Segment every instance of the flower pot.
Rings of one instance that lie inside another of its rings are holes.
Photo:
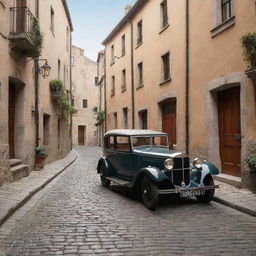
[[[40,168],[40,169],[44,167],[44,165],[45,159],[49,156],[47,155],[36,155],[35,162],[35,167]]]

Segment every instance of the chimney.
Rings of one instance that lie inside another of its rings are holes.
[[[127,5],[125,8],[125,15],[129,12],[132,7],[132,5]]]

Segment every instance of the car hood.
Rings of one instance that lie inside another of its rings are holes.
[[[173,150],[170,150],[166,148],[156,147],[141,147],[133,150],[135,152],[142,155],[154,156],[163,157],[169,157],[173,158],[175,157],[182,156],[183,154],[182,152]]]

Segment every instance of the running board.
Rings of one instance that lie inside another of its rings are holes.
[[[113,177],[106,177],[106,179],[110,181],[119,184],[117,185],[127,186],[131,183],[130,182],[119,178]]]

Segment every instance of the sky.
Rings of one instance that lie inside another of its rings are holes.
[[[100,50],[104,49],[104,47],[101,43],[118,23],[124,15],[124,9],[126,5],[130,5],[134,4],[137,0],[67,0],[72,21],[74,29],[72,35],[73,41],[73,45],[83,48],[85,51],[85,55],[95,61],[97,60],[97,55]]]

